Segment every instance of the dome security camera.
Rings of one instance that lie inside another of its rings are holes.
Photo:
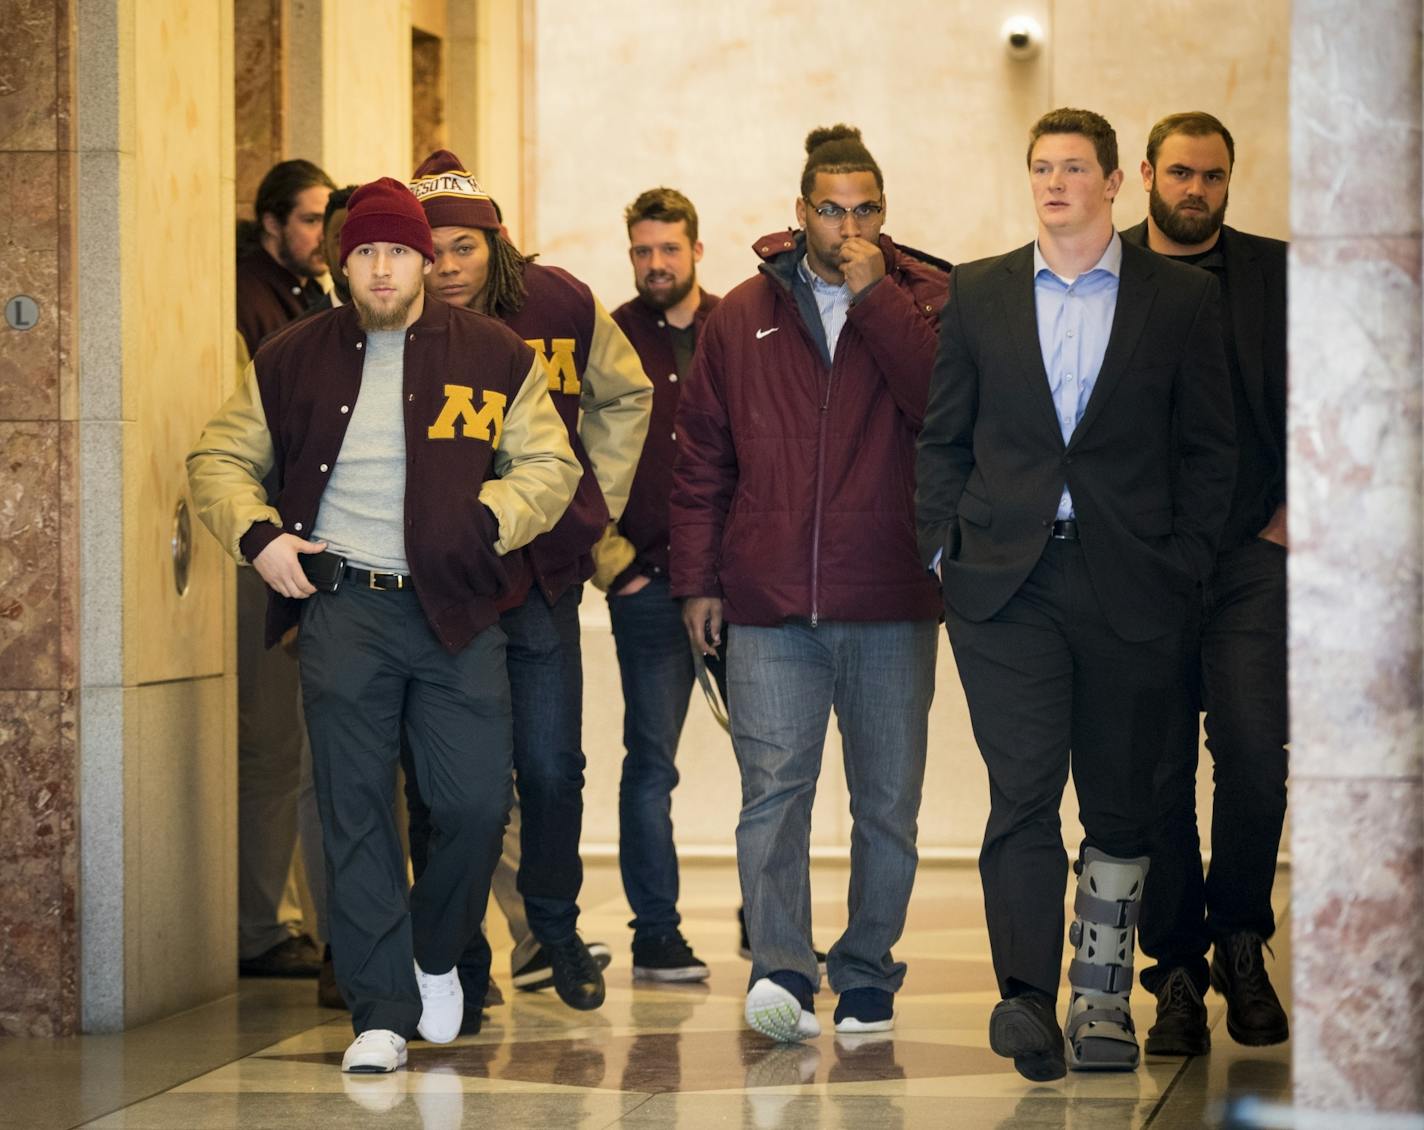
[[[1031,17],[1012,17],[1004,23],[1000,33],[1007,53],[1012,60],[1025,61],[1035,58],[1040,52],[1044,39],[1044,33],[1039,23]]]

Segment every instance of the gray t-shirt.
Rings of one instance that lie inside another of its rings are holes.
[[[403,357],[405,330],[368,333],[366,341],[361,386],[339,455],[322,496],[313,539],[326,542],[330,550],[345,557],[350,564],[366,569],[408,573],[404,535],[404,507],[406,456],[403,403]]]

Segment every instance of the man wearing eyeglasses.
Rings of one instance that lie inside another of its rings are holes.
[[[934,579],[919,566],[915,544],[912,479],[915,437],[923,417],[949,267],[908,253],[881,234],[886,205],[882,173],[854,128],[812,130],[795,211],[802,228],[757,240],[758,273],[732,291],[707,318],[676,418],[677,450],[670,510],[672,595],[684,598],[684,621],[694,649],[711,656],[727,622],[730,722],[744,792],[736,845],[753,967],[745,1014],[750,1027],[779,1042],[819,1035],[812,997],[820,979],[811,937],[809,846],[811,812],[829,715],[837,713],[853,819],[848,927],[826,957],[838,1032],[887,1031],[906,966],[890,954],[901,932],[917,863],[915,842],[933,684],[939,602]]]

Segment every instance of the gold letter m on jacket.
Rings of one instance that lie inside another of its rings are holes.
[[[444,388],[446,402],[436,422],[428,428],[428,439],[456,439],[456,421],[460,424],[461,434],[466,438],[483,439],[497,449],[501,438],[507,397],[500,392],[484,391],[482,408],[477,411],[473,404],[474,388],[447,384]]]

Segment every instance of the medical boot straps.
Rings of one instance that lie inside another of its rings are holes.
[[[1130,860],[1116,859],[1089,846],[1076,868],[1079,878],[1069,939],[1076,952],[1067,972],[1071,995],[1065,1028],[1068,1067],[1074,1070],[1135,1070],[1141,1057],[1128,1002],[1133,984],[1134,931],[1139,917],[1141,893],[1150,861],[1145,857]]]

